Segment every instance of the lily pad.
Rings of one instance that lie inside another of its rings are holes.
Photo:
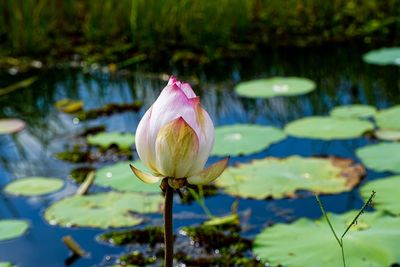
[[[25,127],[25,122],[19,119],[6,119],[2,118],[4,119],[0,119],[0,134],[9,134],[16,133],[24,129]]]
[[[26,221],[22,220],[12,219],[2,219],[4,220],[0,220],[0,241],[12,239],[16,238],[24,234],[28,228],[30,226],[29,225]]]
[[[96,174],[95,184],[101,186],[106,187],[110,187],[116,190],[120,191],[131,192],[160,193],[160,189],[158,185],[144,183],[137,178],[132,172],[129,166],[131,162],[125,161],[127,162],[120,162],[110,166],[106,166],[99,169]],[[137,168],[144,171],[149,172],[146,168],[141,161],[134,161],[133,165]]]
[[[335,117],[342,118],[353,118],[355,119],[360,118],[364,118],[373,117],[377,112],[376,108],[372,106],[367,105],[353,104],[355,105],[338,106],[331,110],[330,114]]]
[[[375,137],[381,140],[390,141],[400,141],[400,130],[391,130],[379,129],[374,132]]]
[[[273,77],[273,78],[254,80],[243,82],[238,84],[235,88],[236,93],[242,96],[253,98],[269,98],[277,96],[289,96],[300,95],[308,93],[314,90],[316,87],[315,83],[309,79],[296,77]]]
[[[67,227],[93,227],[106,229],[107,228],[125,227],[137,225],[143,221],[142,217],[134,213],[155,213],[159,211],[163,201],[161,195],[146,195],[134,193],[126,193],[108,192],[106,193],[100,193],[92,195],[76,195],[65,198],[51,205],[45,212],[44,218],[51,224]]]
[[[380,111],[376,116],[376,122],[378,126],[380,129],[395,130],[400,130],[400,105],[397,105],[390,108]]]
[[[381,143],[379,144],[371,145],[363,147],[364,148],[357,149],[356,153],[357,155],[367,167],[375,171],[379,172],[383,172],[387,171],[396,173],[400,173],[400,143]]]
[[[263,260],[273,266],[298,267],[318,267],[322,266],[327,267],[333,267],[342,266],[342,259],[340,249],[324,217],[314,221],[302,218],[290,224],[277,224],[262,231],[255,239],[253,247],[253,252]],[[400,217],[392,217],[379,212],[374,212],[370,213],[365,213],[357,220],[357,224],[351,228],[343,240],[345,249],[346,265],[353,267],[377,267],[388,266],[400,262],[400,250],[398,249],[400,237]],[[351,211],[341,215],[329,214],[330,219],[337,233],[342,233],[357,213],[357,211]]]
[[[0,267],[13,267],[14,265],[9,262],[0,262]]]
[[[381,65],[400,65],[400,47],[393,47],[391,48],[383,48],[375,50],[370,51],[367,53],[363,55],[363,60],[367,63]]]
[[[293,156],[285,159],[273,158],[267,158],[232,167],[228,167],[222,175],[216,181],[216,185],[222,187],[227,194],[248,198],[263,199],[270,197],[275,198],[294,197],[297,190],[306,190],[323,193],[338,193],[351,190],[357,184],[364,175],[365,171],[359,164],[354,164],[353,160],[337,158],[305,158],[297,156]]]
[[[98,146],[104,149],[106,149],[113,145],[115,145],[119,148],[123,150],[130,150],[132,146],[135,142],[135,135],[129,133],[107,132],[104,132],[93,135],[90,135],[86,138],[89,144],[94,146]]]
[[[5,188],[5,192],[16,195],[27,196],[35,196],[42,195],[54,192],[60,190],[64,185],[63,180],[57,178],[37,177],[27,177],[29,178],[24,178],[16,180],[8,184]]]
[[[288,134],[296,137],[305,138],[328,140],[343,139],[347,139],[356,138],[362,136],[366,132],[371,131],[375,128],[371,122],[354,119],[346,119],[330,117],[313,116],[311,117],[303,118],[290,123],[285,127],[285,132]]]
[[[220,156],[235,155],[243,155],[250,154],[264,150],[272,144],[280,141],[286,138],[286,136],[283,131],[277,128],[258,125],[242,124],[235,124],[237,125],[232,125],[217,127],[215,131],[215,142],[212,155]]]
[[[366,184],[360,189],[360,193],[364,199],[368,199],[368,198],[372,191],[377,192],[373,200],[374,207],[378,210],[386,211],[394,215],[400,215],[400,204],[399,200],[400,188],[400,175],[396,176],[393,176],[386,178],[373,181]]]

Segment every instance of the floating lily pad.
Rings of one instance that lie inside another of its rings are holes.
[[[6,119],[2,118],[4,119],[0,119],[0,134],[7,134],[16,133],[24,129],[25,127],[25,122],[19,119]]]
[[[379,129],[374,132],[375,137],[381,140],[390,141],[400,141],[400,130],[391,130]]]
[[[239,165],[234,167],[228,167],[221,176],[216,181],[216,185],[222,187],[227,194],[248,198],[263,199],[268,197],[277,198],[294,197],[297,190],[306,190],[323,193],[338,193],[351,190],[360,180],[365,172],[361,165],[355,164],[350,159],[330,158],[305,158],[297,156],[293,156],[285,159],[273,158],[267,158],[260,160],[254,160],[253,162]]]
[[[13,267],[14,265],[9,262],[0,262],[0,267]]]
[[[120,162],[110,166],[106,166],[99,169],[96,174],[95,184],[100,186],[109,187],[119,191],[134,192],[159,193],[160,189],[158,185],[144,183],[135,176],[130,169],[129,164],[133,164],[137,168],[144,171],[149,172],[140,160],[133,163],[127,161],[125,162]]]
[[[8,184],[5,188],[5,192],[16,195],[29,196],[35,196],[42,195],[54,192],[60,190],[64,185],[63,180],[57,178],[35,177],[27,177],[29,178],[24,178],[16,180]]]
[[[30,226],[29,225],[26,221],[22,220],[12,219],[3,219],[5,220],[0,220],[0,241],[16,238],[24,234],[28,228]]]
[[[375,50],[370,51],[367,53],[363,55],[363,60],[367,63],[381,65],[400,65],[400,47],[393,47],[391,48],[383,48]]]
[[[400,176],[392,176],[387,178],[376,180],[368,183],[363,186],[360,191],[363,198],[368,199],[372,191],[376,192],[373,202],[374,207],[378,210],[386,211],[394,215],[400,215],[400,203],[399,199],[400,191]]]
[[[340,249],[324,217],[314,221],[302,218],[291,224],[277,224],[262,231],[255,239],[253,247],[253,252],[263,260],[273,266],[298,267],[318,267],[322,266],[327,267],[335,267],[342,266],[342,259]],[[400,250],[398,249],[400,237],[400,217],[392,217],[379,212],[365,213],[357,220],[357,224],[353,226],[344,238],[344,242],[346,261],[346,265],[353,267],[377,267],[388,266],[400,262]],[[341,215],[329,214],[330,219],[337,233],[343,233],[345,229],[358,212],[352,211]]]
[[[272,144],[283,140],[286,136],[283,131],[277,128],[258,125],[242,124],[235,124],[237,125],[232,125],[217,127],[215,131],[215,142],[212,154],[217,156],[238,155],[243,155],[250,154],[264,150]]]
[[[103,132],[94,135],[90,135],[86,138],[89,144],[94,146],[98,146],[104,149],[106,149],[113,145],[117,145],[120,149],[125,150],[129,150],[135,142],[135,135],[129,133],[107,132]]]
[[[396,130],[400,130],[400,105],[397,105],[390,108],[380,111],[376,116],[376,122],[379,128],[381,129]]]
[[[100,193],[92,195],[76,195],[65,198],[55,203],[48,208],[45,213],[45,219],[51,224],[60,225],[66,227],[89,227],[106,228],[125,227],[137,225],[143,221],[142,217],[134,213],[154,213],[159,211],[163,201],[161,195],[147,195],[131,193],[126,193],[108,192],[106,193]]]
[[[300,95],[308,93],[314,90],[316,86],[314,82],[310,80],[305,78],[291,77],[274,77],[274,78],[255,80],[248,81],[244,82],[238,84],[235,88],[236,93],[242,96],[254,98],[269,98],[277,96],[289,96]]]
[[[328,140],[343,139],[347,139],[356,138],[362,136],[366,132],[371,131],[375,128],[371,122],[354,119],[346,119],[330,117],[313,116],[311,117],[303,118],[290,123],[285,127],[285,132],[288,134],[296,137],[305,138]]]
[[[396,173],[400,173],[400,143],[381,143],[379,144],[371,145],[358,149],[356,152],[357,155],[367,167],[375,171],[382,172],[387,171]]]
[[[364,118],[373,117],[377,112],[376,108],[372,106],[367,105],[363,105],[355,104],[354,105],[338,106],[331,110],[330,114],[335,117],[342,118],[353,118],[355,119],[360,118]]]

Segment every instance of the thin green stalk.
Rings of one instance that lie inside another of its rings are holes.
[[[205,213],[210,219],[215,218],[215,216],[213,215],[205,204],[204,199],[204,193],[203,188],[202,186],[198,186],[199,190],[199,194],[197,194],[197,192],[191,188],[187,187],[187,188],[189,192],[193,197],[197,203],[198,203]]]
[[[164,242],[165,248],[164,246],[165,251],[164,258],[164,267],[172,267],[173,265],[173,255],[174,251],[173,246],[173,221],[172,216],[173,200],[173,196],[174,188],[170,187],[166,179],[164,184],[165,188],[165,192],[164,213]],[[164,178],[167,179],[169,178]]]
[[[342,258],[343,266],[346,267],[345,255],[344,250],[344,244],[343,239],[349,230],[357,221],[368,205],[370,205],[374,196],[376,195],[375,191],[372,191],[371,195],[370,196],[363,206],[359,211],[352,221],[348,226],[339,239],[331,223],[323,205],[318,195],[316,193],[315,196],[316,198],[320,208],[331,230],[341,249]]]

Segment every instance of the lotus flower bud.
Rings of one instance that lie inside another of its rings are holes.
[[[214,141],[214,128],[213,123],[208,113],[201,107],[199,98],[194,92],[189,84],[178,81],[175,77],[171,77],[167,85],[153,104],[147,111],[139,123],[136,133],[136,149],[139,156],[143,163],[151,170],[152,174],[146,173],[137,169],[131,165],[131,169],[138,178],[147,183],[154,183],[168,176],[170,185],[178,188],[186,182],[199,185],[209,183],[218,177],[227,166],[227,159],[222,160],[204,169],[205,164],[211,152]],[[170,179],[187,179],[180,181],[174,181]]]

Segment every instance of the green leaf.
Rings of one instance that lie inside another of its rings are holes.
[[[159,211],[163,201],[162,195],[146,195],[134,193],[126,193],[108,192],[106,193],[100,193],[92,195],[76,195],[65,198],[51,205],[45,212],[44,218],[51,224],[60,225],[66,227],[85,227],[108,228],[125,227],[137,225],[141,223],[144,219],[133,213],[154,213]]]
[[[353,105],[339,106],[332,109],[330,113],[331,116],[341,118],[354,118],[352,119],[364,118],[373,117],[377,112],[376,108],[372,106],[366,105],[355,104]]]
[[[0,267],[13,267],[14,265],[9,262],[0,262]]]
[[[377,192],[373,200],[373,205],[377,210],[386,211],[394,215],[400,215],[400,203],[399,199],[400,191],[400,175],[396,176],[393,176],[381,179],[366,183],[360,190],[361,195],[364,199],[368,199],[368,198],[372,191]]]
[[[160,189],[158,185],[154,184],[147,184],[143,182],[133,174],[129,166],[131,162],[125,161],[127,162],[120,162],[110,166],[106,166],[99,169],[96,174],[95,184],[100,186],[109,187],[119,191],[132,192],[155,193],[159,193]],[[141,170],[146,172],[150,172],[146,168],[141,161],[135,161],[132,165]]]
[[[400,130],[400,105],[397,105],[390,108],[380,111],[376,116],[376,122],[378,126],[380,129],[391,130]]]
[[[0,241],[17,238],[25,233],[29,226],[29,225],[25,220],[9,219],[2,219],[4,220],[0,220]]]
[[[269,98],[277,96],[289,96],[300,95],[308,93],[314,90],[316,86],[314,82],[310,80],[305,78],[291,77],[273,77],[273,78],[254,80],[239,83],[235,88],[236,93],[242,96],[253,98]]]
[[[400,173],[400,143],[381,143],[379,144],[371,145],[360,148],[355,151],[357,155],[367,167],[375,171],[379,172],[383,172],[387,171],[396,173]]]
[[[391,48],[382,48],[375,50],[370,51],[367,53],[363,55],[363,60],[367,63],[381,65],[400,65],[400,47],[393,47]]]
[[[43,195],[57,191],[61,189],[64,185],[64,181],[60,179],[56,178],[40,177],[30,177],[26,178],[18,179],[8,184],[5,188],[5,192],[15,195],[28,196],[36,196]]]
[[[108,149],[111,145],[115,145],[122,150],[130,150],[135,142],[135,135],[129,133],[107,132],[104,132],[93,135],[90,135],[86,138],[89,144],[94,146],[98,146],[104,149]]]
[[[0,119],[0,134],[9,134],[16,133],[24,129],[25,127],[25,122],[21,120],[17,119],[6,119],[2,118],[4,119]]]
[[[280,141],[286,138],[286,136],[283,131],[277,128],[258,125],[242,124],[236,124],[234,125],[230,125],[217,127],[215,131],[215,142],[213,150],[211,154],[218,156],[226,156],[231,155],[231,156],[251,154],[264,150],[272,144]]]
[[[307,219],[300,219],[290,224],[277,224],[262,231],[255,239],[253,247],[253,252],[263,260],[273,266],[298,267],[335,267],[342,266],[341,250],[330,229],[324,217],[314,221]],[[391,217],[379,212],[365,213],[358,219],[357,224],[353,226],[343,239],[347,266],[354,267],[374,267],[391,266],[392,264],[400,262],[400,251],[398,248],[400,244],[400,217]],[[341,215],[329,214],[330,219],[337,233],[342,233],[357,213],[359,211],[351,211]]]
[[[356,185],[364,174],[364,170],[359,164],[354,164],[351,160],[336,158],[305,158],[296,156],[282,159],[276,158],[267,158],[232,167],[228,167],[220,177],[216,181],[216,185],[223,188],[225,192],[231,195],[248,198],[263,199],[270,197],[275,198],[294,197],[297,190],[306,190],[323,193],[338,193],[351,190],[352,187]]]
[[[285,127],[285,132],[288,134],[296,137],[305,138],[328,140],[343,139],[348,139],[357,138],[361,136],[365,133],[374,129],[373,124],[367,121],[360,120],[354,119],[346,119],[330,117],[315,116],[311,116],[306,118],[300,119],[290,123]]]
[[[2,96],[8,94],[17,90],[20,89],[28,87],[38,80],[38,77],[34,76],[21,81],[15,83],[3,88],[0,88],[0,96]]]

